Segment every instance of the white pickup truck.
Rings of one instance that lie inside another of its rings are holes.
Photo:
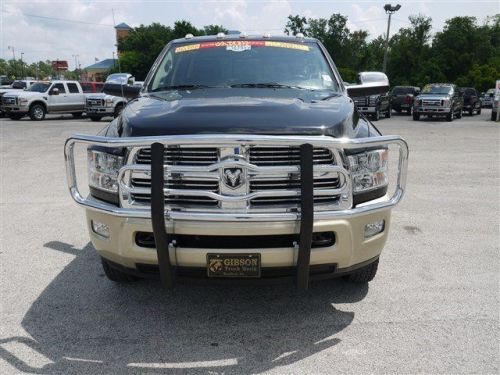
[[[9,93],[4,94],[2,98],[2,108],[8,117],[14,120],[18,120],[28,114],[33,121],[42,121],[47,113],[70,113],[75,117],[80,117],[84,111],[85,107],[85,97],[81,85],[76,81],[57,81],[47,82],[37,82],[24,91]]]
[[[127,103],[127,99],[121,96],[115,96],[103,93],[93,93],[91,94],[86,94],[86,102],[85,111],[90,119],[93,121],[100,121],[102,117],[110,116],[115,118],[119,116],[121,112]],[[127,73],[116,73],[108,76],[106,83],[116,83],[124,85],[130,84],[131,85],[138,85],[142,86],[142,82],[137,82],[131,74]]]

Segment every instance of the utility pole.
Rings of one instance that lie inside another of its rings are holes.
[[[388,43],[390,30],[391,18],[392,14],[399,10],[401,7],[400,3],[395,6],[390,5],[392,4],[386,4],[384,7],[385,12],[389,15],[388,20],[387,30],[385,42],[385,47],[383,65],[383,71],[385,74],[387,66],[388,48]]]
[[[22,77],[20,78],[25,79],[24,66],[23,58],[24,52],[21,52],[21,71]]]

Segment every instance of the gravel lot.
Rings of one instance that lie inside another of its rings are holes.
[[[499,179],[500,125],[489,121],[490,111],[485,109],[481,115],[454,121],[412,121],[406,116],[394,116],[376,123],[383,133],[402,135],[411,145],[407,196],[394,211],[390,239],[383,254],[377,277],[368,287],[356,287],[337,280],[314,284],[306,295],[297,296],[291,287],[235,287],[181,286],[168,293],[155,281],[144,281],[124,286],[115,285],[104,277],[98,258],[87,238],[83,210],[72,202],[67,192],[62,149],[65,138],[74,133],[95,133],[106,124],[55,116],[43,122],[0,120],[1,297],[0,346],[0,373],[84,374],[271,373],[382,373],[497,374],[499,370]]]

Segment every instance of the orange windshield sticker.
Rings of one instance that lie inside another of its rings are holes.
[[[185,52],[202,49],[217,48],[226,48],[227,50],[238,51],[247,50],[252,48],[250,47],[266,47],[283,48],[299,50],[304,51],[309,51],[310,49],[308,45],[302,44],[283,42],[273,41],[248,40],[244,41],[221,41],[205,42],[194,44],[190,44],[178,47],[175,48],[174,52],[177,53]]]

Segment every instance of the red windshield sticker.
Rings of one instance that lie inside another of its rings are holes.
[[[283,48],[299,50],[304,51],[309,51],[310,49],[308,45],[303,44],[283,42],[273,41],[268,41],[248,40],[246,41],[221,41],[205,42],[194,44],[190,44],[178,47],[175,48],[174,52],[177,53],[186,52],[200,49],[219,48],[225,48],[229,50],[236,51],[241,51],[251,49],[251,47],[266,47]]]

